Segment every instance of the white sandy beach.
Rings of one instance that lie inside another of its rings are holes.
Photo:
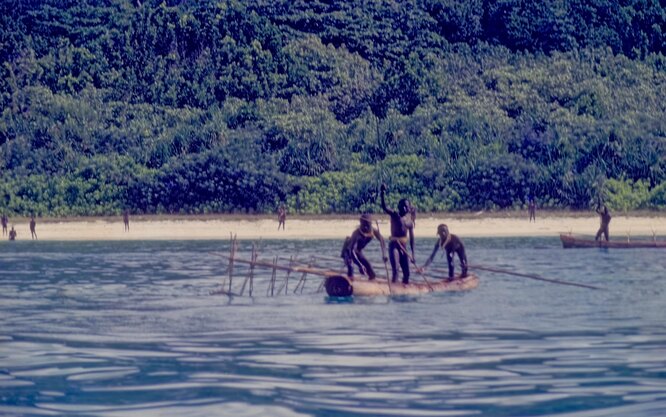
[[[350,234],[358,224],[358,220],[351,216],[322,216],[317,218],[305,216],[291,216],[286,219],[286,230],[277,230],[277,221],[274,217],[256,216],[212,216],[182,216],[170,218],[162,216],[144,216],[130,219],[130,232],[125,232],[122,218],[48,219],[37,219],[36,231],[39,240],[61,241],[97,240],[227,240],[232,233],[242,240],[275,239],[342,239]],[[588,235],[595,235],[599,225],[598,215],[590,214],[556,212],[552,214],[539,213],[536,222],[530,223],[525,216],[484,213],[462,215],[445,213],[435,214],[421,214],[417,220],[416,237],[434,237],[438,223],[446,223],[452,232],[462,237],[556,236],[561,232]],[[610,225],[611,239],[625,239],[632,236],[655,236],[666,238],[666,213],[649,213],[638,216],[615,214]],[[18,234],[17,240],[31,240],[28,219],[10,219]],[[390,232],[387,215],[375,215],[383,235],[388,236]]]

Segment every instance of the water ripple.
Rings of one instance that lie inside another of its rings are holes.
[[[76,242],[13,246],[0,256],[0,416],[150,416],[418,416],[552,416],[577,417],[618,416],[661,417],[666,406],[666,326],[662,321],[666,295],[665,266],[660,252],[563,251],[555,239],[467,239],[468,251],[474,262],[601,286],[605,292],[560,286],[499,274],[483,274],[479,289],[462,294],[431,294],[420,297],[332,300],[316,292],[320,279],[311,279],[302,295],[264,296],[270,273],[257,273],[255,298],[210,296],[224,281],[223,267],[202,254],[226,248],[218,242]],[[293,251],[306,256],[338,250],[339,242],[293,242],[288,242]],[[264,256],[283,252],[284,242],[261,242]],[[640,273],[621,269],[626,265],[641,265]]]

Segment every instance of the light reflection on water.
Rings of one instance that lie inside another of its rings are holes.
[[[255,283],[254,298],[210,295],[229,283],[224,258],[229,248],[227,242],[17,242],[0,246],[0,415],[21,416],[443,416],[662,416],[666,407],[666,326],[663,321],[666,304],[666,263],[663,250],[562,250],[557,238],[465,239],[470,263],[507,269],[603,287],[603,291],[556,285],[507,275],[480,272],[481,286],[471,292],[403,297],[331,299],[316,291],[320,281],[310,276],[301,295],[292,293],[301,274],[292,274],[284,287],[285,273],[278,274],[280,296],[266,297],[269,270],[261,272]],[[263,259],[299,254],[300,259],[339,253],[340,241],[266,241],[259,243]],[[247,269],[237,264],[232,289],[239,292]],[[418,260],[426,259],[434,241],[419,242]],[[317,264],[340,268],[336,259],[318,259]],[[366,252],[379,265],[379,250],[371,245]],[[241,242],[240,253],[248,258],[252,242]]]

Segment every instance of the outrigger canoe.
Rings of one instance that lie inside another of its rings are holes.
[[[421,281],[407,284],[397,283],[392,283],[390,287],[385,279],[378,278],[374,280],[358,279],[351,280],[342,275],[335,275],[326,277],[325,286],[328,295],[334,297],[363,296],[400,295],[415,295],[433,292],[463,291],[473,289],[477,287],[479,283],[479,277],[473,274],[470,274],[462,279],[458,276],[455,280],[437,279],[433,279],[429,280],[429,284]]]
[[[568,234],[560,234],[560,238],[564,248],[666,248],[666,241],[648,240],[629,240],[625,241],[613,240],[608,241],[578,238]]]

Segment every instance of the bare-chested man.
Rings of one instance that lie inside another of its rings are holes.
[[[464,245],[458,236],[449,232],[447,225],[441,223],[438,227],[437,232],[439,239],[436,244],[432,253],[424,265],[423,269],[427,268],[432,262],[437,252],[441,248],[443,248],[446,254],[448,266],[448,276],[449,280],[454,279],[454,262],[453,264],[454,253],[458,255],[462,270],[461,277],[466,277],[468,268]]]
[[[286,209],[284,205],[280,205],[278,209],[278,223],[279,221],[278,227],[279,231],[281,226],[283,231],[285,230],[285,223],[287,214]]]
[[[529,199],[528,205],[529,219],[530,222],[534,221],[535,223],[536,219],[536,203],[535,199],[532,195]]]
[[[603,233],[606,242],[609,240],[609,224],[611,220],[611,216],[606,206],[598,205],[596,211],[600,216],[600,227],[595,237],[595,241],[598,241],[601,237]]]
[[[37,239],[36,228],[36,223],[34,215],[32,215],[31,218],[30,224],[31,238],[35,240]]]
[[[129,212],[126,208],[123,213],[124,229],[124,231],[129,232],[130,227],[129,226]]]
[[[385,199],[386,185],[382,184],[380,189],[381,203],[382,209],[390,216],[391,234],[388,250],[392,269],[392,281],[397,282],[397,268],[396,257],[400,265],[403,275],[402,284],[408,284],[410,275],[409,265],[410,261],[410,256],[407,251],[407,240],[409,240],[411,251],[411,261],[415,261],[414,252],[414,229],[411,211],[411,205],[408,199],[401,199],[398,204],[398,210],[394,211],[386,206]]]
[[[384,241],[378,229],[372,227],[372,219],[370,214],[363,214],[360,218],[360,224],[358,228],[354,230],[351,236],[346,239],[343,246],[341,255],[345,262],[347,269],[347,274],[348,278],[353,279],[353,264],[357,265],[362,275],[366,275],[370,281],[375,279],[376,275],[371,265],[362,252],[363,250],[374,237],[380,242],[382,249],[384,246]],[[385,263],[388,259],[384,258]]]
[[[3,213],[1,217],[0,216],[0,220],[2,227],[2,234],[3,236],[7,234],[8,219],[7,215]]]

